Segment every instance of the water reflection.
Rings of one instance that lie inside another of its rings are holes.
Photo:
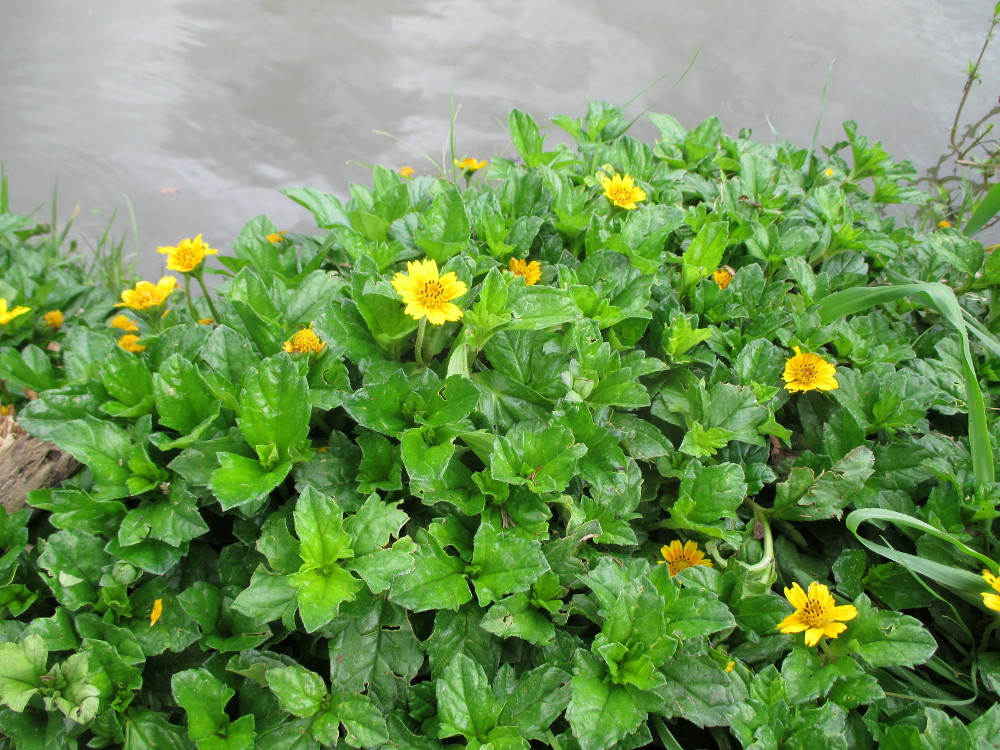
[[[489,157],[509,147],[503,130],[506,113],[515,105],[544,120],[556,112],[579,116],[594,97],[623,103],[666,74],[668,78],[639,95],[630,111],[666,111],[689,126],[718,113],[731,133],[748,126],[766,140],[772,125],[781,136],[807,145],[816,126],[829,67],[835,59],[819,142],[838,140],[841,120],[851,118],[895,155],[928,168],[942,152],[963,79],[963,62],[978,50],[990,10],[971,0],[904,0],[886,5],[850,0],[835,5],[782,0],[646,3],[555,0],[532,2],[457,0],[354,2],[339,0],[162,0],[156,3],[105,0],[99,4],[0,0],[0,102],[0,158],[10,176],[15,208],[26,211],[46,201],[58,176],[63,216],[76,204],[84,206],[85,230],[94,232],[127,195],[134,207],[147,270],[158,270],[160,258],[147,250],[203,231],[214,246],[225,246],[248,219],[264,211],[283,227],[309,227],[302,210],[276,193],[279,187],[308,185],[345,195],[348,181],[368,181],[365,163],[408,164],[428,170],[417,150],[439,159],[448,131],[452,94],[460,109],[455,130],[459,153]],[[982,88],[987,110],[1000,87],[997,49],[991,49]],[[697,53],[697,61],[683,80],[677,80]],[[652,129],[639,124],[639,135],[651,137]],[[377,134],[385,130],[408,144]]]

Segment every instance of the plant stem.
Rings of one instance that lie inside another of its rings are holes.
[[[757,563],[747,567],[747,573],[755,573],[759,571],[769,571],[769,576],[773,567],[774,558],[773,535],[768,521],[764,509],[751,500],[755,520],[762,526],[764,537],[764,549],[762,559]]]
[[[198,281],[213,317],[214,321],[217,323],[221,323],[220,317],[215,307],[210,294],[204,282],[201,274],[199,272],[195,277]]]
[[[419,320],[415,346],[415,352],[417,363],[422,367],[426,367],[428,363],[425,357],[424,348],[427,320],[426,316]]]
[[[956,112],[950,131],[950,139],[951,145],[956,155],[960,155],[960,150],[955,141],[955,138],[960,118],[973,84],[975,82],[979,68],[987,48],[992,38],[992,33],[1000,19],[994,17],[989,30],[986,35],[982,48],[976,61],[969,71],[963,90],[963,94]]]
[[[189,313],[193,321],[198,321],[198,316],[194,307],[190,291],[190,276],[184,275],[185,294]]]

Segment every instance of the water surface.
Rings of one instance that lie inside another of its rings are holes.
[[[764,141],[779,136],[807,146],[819,121],[819,144],[837,141],[842,120],[852,119],[896,156],[926,169],[943,153],[968,59],[977,54],[994,3],[969,0],[809,3],[798,0],[663,0],[659,2],[414,0],[212,0],[100,1],[0,0],[0,158],[10,178],[14,208],[26,212],[47,202],[58,179],[60,216],[80,205],[79,227],[92,237],[117,208],[122,231],[126,196],[134,211],[139,237],[129,242],[148,274],[158,272],[163,260],[152,249],[201,232],[215,247],[225,247],[248,219],[265,212],[284,228],[309,228],[306,212],[276,192],[281,187],[309,185],[344,196],[350,181],[368,182],[367,163],[432,169],[419,152],[441,161],[453,98],[458,110],[455,128],[459,156],[512,154],[504,126],[509,109],[519,107],[544,122],[557,112],[579,117],[593,98],[622,104],[636,96],[629,113],[668,112],[689,127],[717,113],[730,133],[749,126]],[[985,78],[974,94],[969,115],[989,110],[1000,87],[998,48],[992,48],[984,64]],[[652,128],[639,124],[639,136],[652,137]],[[821,118],[824,84],[830,86]]]

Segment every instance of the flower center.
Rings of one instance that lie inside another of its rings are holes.
[[[178,247],[174,255],[174,261],[177,266],[180,266],[187,270],[193,270],[202,259],[197,251],[193,247],[183,246]]]
[[[796,380],[806,384],[810,383],[815,379],[816,375],[814,366],[810,364],[799,366],[796,375]]]
[[[304,329],[294,334],[290,342],[293,350],[299,352],[317,352],[321,350],[323,346],[322,342],[316,334],[310,329]]]
[[[679,572],[692,566],[692,564],[686,557],[682,557],[668,563],[668,569],[671,576],[678,574]]]
[[[821,627],[829,622],[829,614],[826,605],[814,599],[809,599],[802,611],[802,619],[811,627]]]
[[[422,288],[417,291],[417,297],[419,302],[424,308],[431,309],[439,309],[447,300],[444,294],[444,287],[439,281],[426,281]]]

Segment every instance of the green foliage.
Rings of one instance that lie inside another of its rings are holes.
[[[0,397],[26,430],[70,453],[87,468],[59,487],[31,492],[29,509],[0,517],[0,747],[187,748],[443,748],[603,750],[649,747],[991,747],[1000,727],[1000,651],[982,569],[997,573],[996,395],[1000,353],[991,306],[1000,267],[978,242],[958,232],[923,233],[882,211],[886,204],[933,206],[933,199],[912,187],[913,172],[845,123],[846,138],[825,153],[727,135],[717,117],[689,129],[666,114],[648,117],[660,135],[653,145],[633,139],[622,108],[596,101],[580,119],[553,118],[574,143],[546,146],[546,132],[528,113],[512,111],[508,123],[517,160],[498,158],[460,185],[434,176],[409,179],[381,167],[345,201],[306,187],[283,191],[316,219],[317,235],[281,234],[266,216],[253,219],[211,269],[223,277],[209,299],[174,291],[168,310],[132,313],[144,351],[125,351],[109,324],[116,296],[92,289],[27,219],[0,210],[0,297],[33,310],[0,327]],[[407,261],[428,258],[466,284],[460,319],[439,326],[411,318],[391,282]],[[845,630],[808,648],[803,635],[777,629],[793,611],[782,589],[828,585]],[[782,374],[796,347],[835,365],[838,390],[789,392]],[[604,197],[597,172],[631,175],[647,196],[630,212]],[[41,327],[37,312],[58,305],[74,312],[58,330]],[[541,264],[537,284],[510,273],[511,258]],[[735,273],[723,289],[713,275],[724,265]]]

